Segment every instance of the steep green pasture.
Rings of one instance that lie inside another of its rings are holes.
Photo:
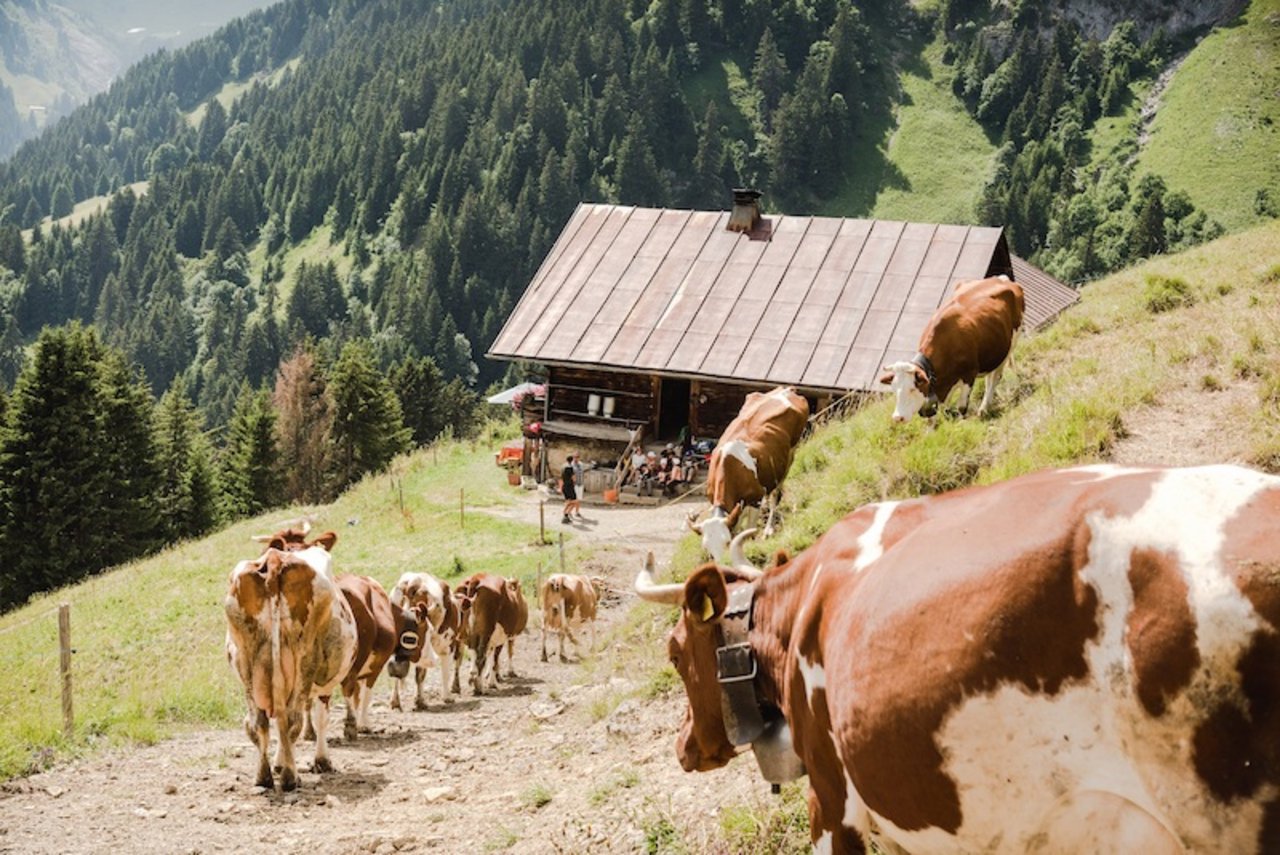
[[[1257,191],[1265,188],[1280,211],[1280,101],[1276,94],[1280,89],[1280,0],[1253,0],[1241,17],[1230,25],[1216,29],[1197,46],[1174,75],[1154,121],[1151,140],[1139,156],[1139,170],[1163,174],[1171,189],[1185,190],[1195,204],[1232,231],[1259,221],[1253,205]]]
[[[11,688],[0,700],[0,780],[104,744],[154,741],[187,724],[228,725],[243,715],[241,689],[224,656],[223,598],[228,574],[239,559],[255,557],[259,550],[249,539],[305,512],[314,514],[316,530],[335,529],[340,536],[334,552],[338,571],[371,575],[389,589],[405,570],[426,570],[448,579],[483,570],[526,579],[530,590],[540,560],[553,560],[536,546],[538,529],[500,516],[514,493],[492,461],[495,434],[477,442],[447,444],[397,460],[390,473],[366,479],[330,506],[286,509],[235,525],[201,541],[180,544],[159,555],[103,573],[83,583],[50,594],[0,618],[0,664]],[[57,606],[64,601],[71,604],[76,739],[68,743],[61,736]]]
[[[871,217],[921,222],[972,223],[976,204],[990,175],[995,149],[985,133],[951,91],[952,70],[942,63],[942,43],[935,37],[918,56],[903,65],[899,79],[902,93],[896,112],[896,124],[883,151],[886,165],[878,192],[872,190],[874,201]],[[861,182],[858,164],[854,164],[853,183]]]

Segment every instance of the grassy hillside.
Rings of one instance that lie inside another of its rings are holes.
[[[882,149],[883,170],[860,170],[863,157],[856,158],[848,191],[837,198],[821,213],[846,216],[862,200],[870,200],[870,210],[857,212],[878,218],[925,222],[973,222],[977,202],[990,175],[995,149],[986,134],[951,91],[953,70],[942,63],[942,42],[936,36],[917,54],[903,64],[899,79],[901,90],[892,128]]]
[[[1244,14],[1230,25],[1214,30],[1187,58],[1172,79],[1153,124],[1151,140],[1139,157],[1139,170],[1164,174],[1171,188],[1185,190],[1196,204],[1232,231],[1258,221],[1253,202],[1258,189],[1267,189],[1276,208],[1280,211],[1280,103],[1275,95],[1280,86],[1280,0],[1252,0]]]

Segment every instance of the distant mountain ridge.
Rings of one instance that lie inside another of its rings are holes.
[[[162,48],[173,49],[213,33],[221,24],[269,4],[275,0],[220,0],[216,3],[183,0],[0,0],[0,160],[10,155],[19,144],[104,89],[125,70],[146,55]]]

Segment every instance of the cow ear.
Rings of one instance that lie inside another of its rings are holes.
[[[785,549],[778,549],[773,559],[773,565],[776,569],[782,567],[790,561],[790,557],[788,553]]]
[[[312,541],[312,545],[320,546],[327,551],[332,551],[333,547],[336,543],[338,537],[335,531],[327,531]]]
[[[449,584],[441,580],[439,583],[442,593],[442,599],[446,601],[451,598],[451,590]]]
[[[428,608],[427,603],[419,602],[412,610],[418,622],[422,623],[428,621]]]
[[[887,365],[882,368],[886,372],[878,377],[877,382],[884,385],[891,385],[893,380],[893,375],[892,371],[889,371]]]
[[[466,596],[460,596],[458,599],[458,604],[461,611],[466,612],[470,610],[472,605],[471,597]]]
[[[708,564],[696,571],[685,584],[685,610],[694,625],[705,625],[717,619],[724,611],[727,604],[727,590],[724,577],[719,569],[713,564]]]
[[[281,550],[282,552],[286,547],[284,539],[278,536],[270,537],[267,549]]]

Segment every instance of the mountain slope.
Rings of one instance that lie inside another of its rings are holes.
[[[1233,231],[1266,217],[1280,215],[1280,80],[1280,0],[1254,0],[1235,23],[1215,30],[1193,49],[1174,74],[1154,118],[1150,140],[1138,155],[1138,169],[1166,175],[1171,187],[1186,191],[1194,203]]]
[[[212,4],[195,0],[160,2],[156,0],[0,0],[0,84],[11,90],[19,134],[0,134],[0,161],[13,152],[19,144],[106,88],[114,78],[147,54],[163,48],[174,49],[208,35],[229,20],[271,4],[272,0],[229,0]],[[5,106],[0,103],[0,120],[5,116]]]

